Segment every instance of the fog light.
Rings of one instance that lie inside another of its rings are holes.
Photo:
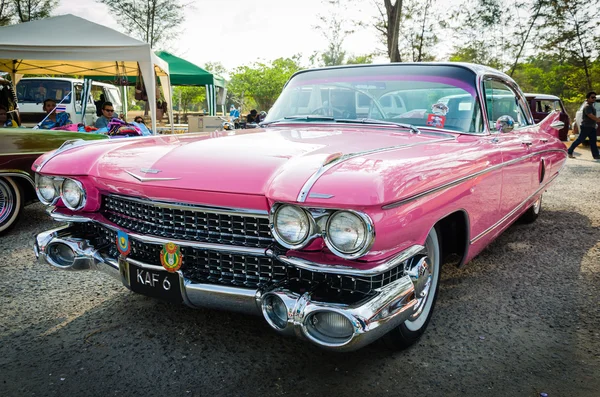
[[[263,314],[268,323],[273,327],[279,330],[283,330],[287,325],[288,317],[287,308],[284,302],[280,298],[275,295],[267,295],[263,300],[262,304],[262,308]]]
[[[65,244],[60,243],[58,244],[54,244],[48,247],[48,255],[51,260],[58,265],[64,267],[69,267],[73,265],[75,258],[75,253],[70,247]]]
[[[320,341],[331,343],[342,343],[351,338],[354,332],[353,326],[349,319],[343,315],[336,312],[324,311],[313,314],[307,321],[307,329],[311,336]]]

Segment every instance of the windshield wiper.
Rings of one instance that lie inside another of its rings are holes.
[[[276,123],[287,121],[302,121],[300,120],[307,121],[337,121],[333,117],[317,115],[301,115],[303,116],[297,115],[299,116],[287,116],[282,119],[275,120],[273,121],[260,123],[261,126],[264,126]]]
[[[411,130],[414,134],[420,134],[420,130],[415,126],[411,124],[401,123],[390,122],[381,120],[365,118],[360,119],[335,119],[335,122],[344,123],[356,123],[363,124],[384,125],[388,125],[395,126]]]

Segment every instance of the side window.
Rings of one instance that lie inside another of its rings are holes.
[[[75,85],[74,83],[75,97],[75,102],[77,103],[81,103],[82,96],[83,86],[82,84],[76,83]]]
[[[490,129],[494,130],[497,119],[502,116],[509,116],[513,118],[516,128],[523,126],[528,124],[526,114],[515,92],[507,85],[501,81],[489,79],[484,81],[484,88],[486,104],[486,109],[490,125]]]
[[[382,107],[387,108],[391,108],[391,96],[385,96],[380,99],[380,103]]]

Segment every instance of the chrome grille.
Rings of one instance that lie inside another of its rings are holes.
[[[181,270],[185,278],[193,282],[231,285],[252,288],[269,287],[282,281],[291,290],[300,294],[311,292],[314,300],[333,301],[348,303],[355,302],[373,294],[377,288],[381,288],[404,276],[403,264],[385,272],[374,276],[354,276],[312,271],[289,266],[271,257],[237,254],[190,247],[180,247],[183,258]],[[73,223],[73,236],[87,240],[100,251],[115,259],[119,256],[116,246],[116,232],[98,223]],[[145,243],[130,237],[131,251],[127,257],[149,264],[160,266],[160,257],[161,245]]]
[[[205,211],[201,208],[180,206],[173,208],[156,204],[150,201],[113,196],[102,196],[102,213],[108,220],[128,230],[142,234],[175,239],[253,247],[265,248],[275,243],[270,231],[268,219],[256,216],[224,213],[216,213]]]

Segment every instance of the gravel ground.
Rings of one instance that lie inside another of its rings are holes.
[[[90,396],[135,395],[198,396],[319,395],[524,396],[599,396],[600,388],[600,209],[597,203],[600,196],[600,162],[592,161],[588,149],[577,150],[578,159],[570,159],[561,176],[545,195],[542,214],[534,225],[514,225],[481,254],[462,269],[447,266],[443,269],[439,299],[429,328],[419,343],[406,351],[392,352],[377,344],[349,354],[328,353],[304,342],[278,336],[262,318],[208,310],[195,310],[165,303],[132,293],[109,277],[97,272],[65,272],[35,263],[31,245],[32,234],[55,226],[39,203],[26,208],[23,221],[0,243],[0,339],[0,396]]]

